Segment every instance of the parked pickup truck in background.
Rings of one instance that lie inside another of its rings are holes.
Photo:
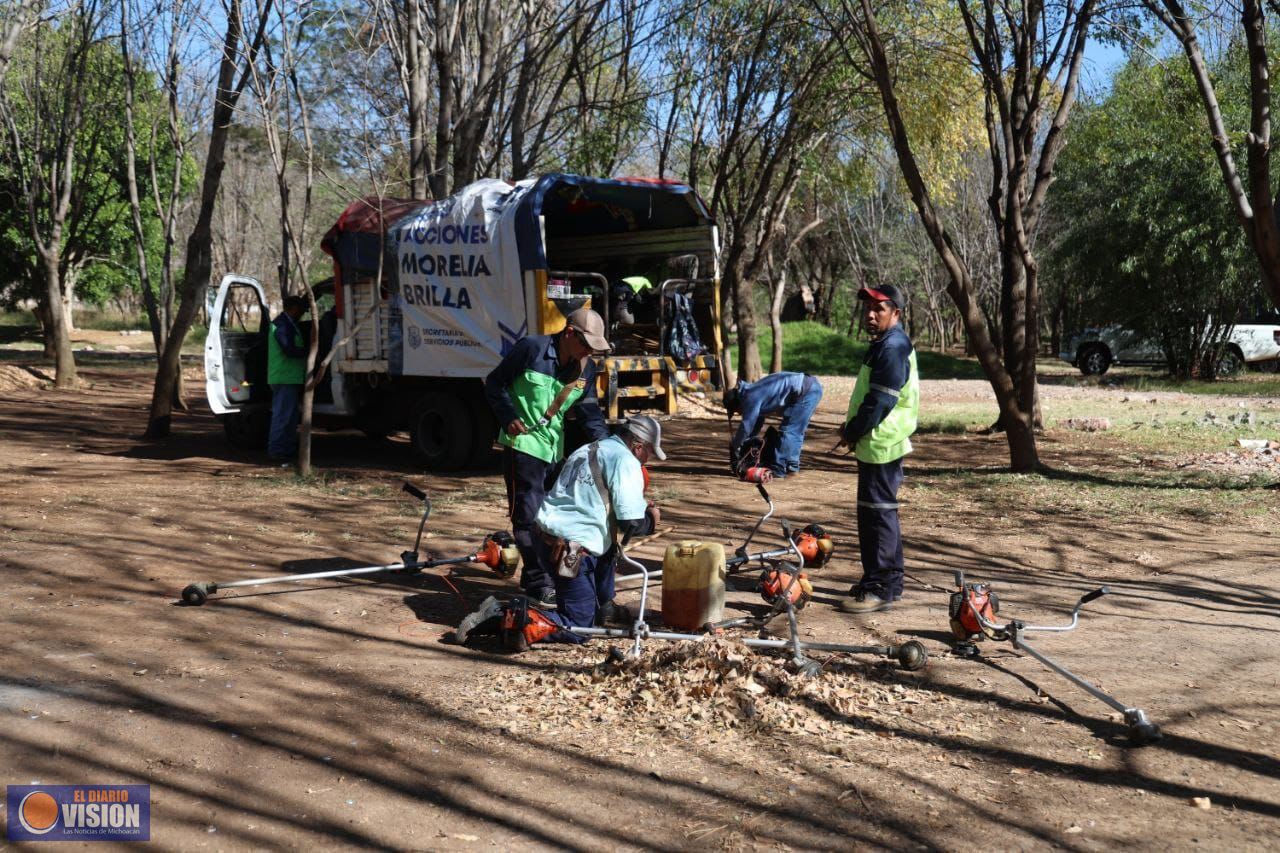
[[[1134,331],[1117,326],[1089,328],[1064,340],[1059,357],[1076,367],[1085,375],[1102,375],[1113,365],[1164,365],[1165,357],[1158,344],[1142,338]],[[1227,345],[1219,362],[1217,373],[1222,377],[1239,373],[1246,365],[1272,372],[1280,371],[1280,316],[1269,314],[1255,318],[1263,322],[1239,324],[1233,327]]]

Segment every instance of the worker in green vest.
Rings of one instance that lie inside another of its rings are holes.
[[[306,298],[294,295],[285,298],[282,312],[274,319],[268,342],[268,382],[272,391],[272,412],[267,454],[274,460],[284,462],[296,457],[298,447],[297,430],[300,417],[300,401],[305,380],[307,352],[299,321],[309,306]]]
[[[602,439],[608,434],[598,402],[596,365],[592,357],[607,354],[611,349],[601,316],[585,306],[567,315],[565,329],[554,335],[527,336],[516,343],[485,380],[485,396],[500,426],[499,443],[504,446],[503,464],[513,536],[522,558],[521,585],[533,604],[550,609],[555,606],[555,581],[539,539],[535,521],[545,495],[555,481],[565,454],[564,419],[571,409],[590,442]]]
[[[612,289],[612,304],[611,319],[614,323],[631,324],[636,323],[636,308],[643,303],[653,302],[652,297],[656,292],[652,283],[647,277],[637,275],[623,278],[614,283]]]
[[[872,340],[858,374],[841,435],[841,446],[851,446],[858,463],[857,508],[858,533],[863,576],[838,606],[843,612],[869,613],[888,609],[903,593],[904,564],[897,494],[903,479],[902,458],[912,450],[909,438],[916,428],[919,404],[919,382],[914,347],[900,324],[904,299],[900,290],[892,286],[860,289],[864,321]]]

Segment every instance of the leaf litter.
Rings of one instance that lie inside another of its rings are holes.
[[[895,672],[889,663],[864,663],[840,657],[826,659],[822,676],[811,678],[790,671],[784,658],[758,653],[727,637],[705,641],[650,644],[639,660],[601,662],[600,646],[541,647],[558,658],[554,667],[511,674],[458,696],[480,715],[499,718],[510,734],[563,737],[585,749],[606,745],[642,751],[658,737],[701,745],[721,744],[728,739],[781,734],[813,735],[829,754],[850,757],[859,751],[848,746],[866,738],[891,737],[904,726],[914,732],[973,727],[952,709],[951,697],[899,681],[918,677]]]

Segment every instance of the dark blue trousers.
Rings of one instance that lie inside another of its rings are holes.
[[[564,578],[554,574],[557,603],[557,611],[545,613],[548,617],[563,627],[591,627],[595,625],[600,605],[613,599],[615,590],[616,549],[611,549],[599,557],[584,554],[580,561],[580,571],[575,578]],[[567,631],[558,631],[550,637],[554,641],[574,643],[584,643],[587,638]]]
[[[298,449],[297,431],[300,421],[300,403],[303,387],[299,384],[275,384],[270,386],[272,391],[272,411],[268,445],[268,455],[275,459],[286,459],[297,455]]]
[[[800,456],[805,434],[813,414],[823,395],[822,387],[815,377],[807,376],[800,397],[784,411],[779,429],[780,439],[776,462],[773,468],[775,474],[786,475],[800,471]]]
[[[547,549],[538,547],[542,538],[535,524],[536,515],[548,491],[555,481],[560,466],[507,447],[503,452],[503,466],[513,537],[521,556],[522,566],[520,585],[527,594],[552,588],[554,584]]]
[[[880,464],[858,461],[857,513],[859,542],[863,576],[854,589],[856,593],[870,593],[889,601],[897,600],[903,593],[904,561],[900,530],[897,494],[903,480],[902,459]]]

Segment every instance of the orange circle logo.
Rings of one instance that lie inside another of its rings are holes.
[[[19,820],[23,828],[27,831],[34,834],[45,834],[54,828],[58,819],[58,804],[51,795],[42,791],[35,791],[28,794],[22,799],[18,811]]]

